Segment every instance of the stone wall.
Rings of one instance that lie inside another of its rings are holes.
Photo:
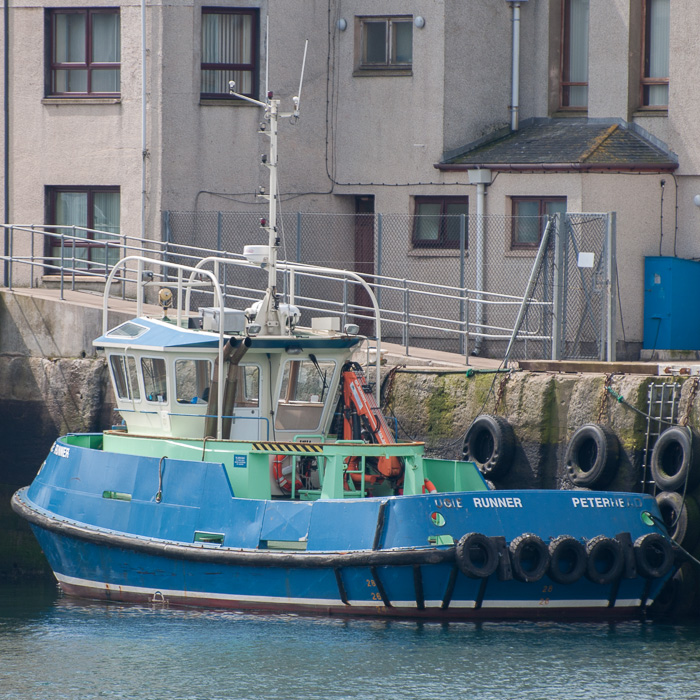
[[[609,488],[613,490],[638,490],[646,433],[646,419],[636,411],[646,413],[649,383],[678,381],[682,385],[679,416],[687,416],[689,425],[697,428],[697,411],[689,402],[695,380],[634,375],[568,374],[541,372],[484,373],[448,372],[431,369],[398,370],[387,384],[387,414],[397,418],[401,436],[426,441],[428,453],[447,458],[461,458],[464,436],[471,423],[479,413],[502,415],[513,427],[516,438],[516,452],[512,469],[497,486],[501,488],[572,488],[564,463],[564,456],[569,439],[580,426],[590,423],[608,425],[619,439],[621,450],[620,469]],[[623,398],[620,402],[606,388],[606,383],[615,394]]]
[[[48,568],[27,525],[12,513],[9,504],[12,493],[18,488],[30,484],[57,436],[70,432],[100,431],[113,422],[113,403],[104,359],[97,356],[91,342],[101,332],[101,309],[4,291],[0,295],[0,443],[3,447],[0,463],[0,525],[7,536],[0,538],[0,577],[28,575],[48,575]]]

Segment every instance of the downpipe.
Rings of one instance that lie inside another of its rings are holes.
[[[485,289],[485,221],[484,216],[485,208],[486,188],[492,181],[491,171],[486,169],[468,170],[470,184],[475,185],[477,189],[476,204],[476,228],[475,261],[476,270],[475,277],[475,284],[477,292],[475,296],[476,305],[475,322],[475,346],[470,355],[478,356],[481,352],[484,317],[483,293]]]

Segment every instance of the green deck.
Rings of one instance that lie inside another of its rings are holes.
[[[424,494],[425,479],[431,481],[438,492],[484,491],[488,488],[476,466],[470,462],[424,458],[424,443],[402,443],[387,445],[369,444],[357,441],[313,442],[254,442],[206,439],[181,439],[137,436],[115,431],[108,431],[103,434],[71,434],[64,439],[68,444],[111,452],[160,459],[165,456],[169,459],[215,463],[223,465],[233,492],[239,497],[259,499],[272,499],[270,476],[270,457],[278,455],[294,457],[295,470],[298,459],[311,456],[317,460],[320,484],[320,489],[293,489],[291,497],[307,500],[355,498],[367,495],[365,465],[367,459],[375,457],[399,457],[404,464],[403,495]],[[358,457],[356,484],[348,477],[347,457]],[[373,495],[393,495],[388,485],[385,491],[375,486]],[[299,440],[306,440],[308,436],[299,436]]]

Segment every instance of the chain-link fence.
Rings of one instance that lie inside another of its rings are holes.
[[[356,271],[372,286],[382,312],[383,340],[415,347],[427,347],[465,354],[476,353],[498,358],[504,355],[519,313],[523,313],[518,335],[509,354],[511,359],[563,357],[585,357],[601,355],[605,333],[604,301],[599,292],[610,284],[604,268],[607,215],[568,214],[539,256],[537,247],[516,249],[511,246],[514,217],[461,215],[442,217],[441,248],[415,244],[416,217],[402,214],[350,215],[307,213],[285,213],[279,217],[280,259]],[[189,245],[233,255],[241,254],[246,244],[267,244],[267,234],[260,226],[260,213],[206,212],[166,212],[164,216],[164,240],[182,252]],[[340,315],[344,321],[359,322],[364,333],[372,335],[369,295],[356,283],[302,275],[296,280],[294,302],[305,312],[305,325],[314,316]],[[225,280],[229,301],[240,308],[259,298],[267,274],[254,268],[237,271],[235,280]],[[593,270],[581,266],[580,252],[594,253]],[[555,252],[563,259],[559,267],[564,276],[557,278]],[[279,289],[285,294],[290,280],[282,278]],[[537,226],[545,227],[546,219],[537,219]],[[522,298],[529,287],[528,300]]]
[[[614,239],[609,239],[608,230],[611,223],[609,214],[589,214],[571,213],[564,216],[561,222],[559,241],[564,283],[561,289],[561,322],[560,331],[561,355],[568,358],[585,359],[603,359],[606,355],[609,325],[615,322],[611,315],[614,310],[614,304],[608,311],[606,307],[613,293],[614,275],[610,266],[615,253],[607,248],[614,243]]]

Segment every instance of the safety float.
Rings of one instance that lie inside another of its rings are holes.
[[[277,290],[277,273],[311,268],[277,260],[276,183],[278,118],[298,115],[298,98],[291,114],[279,114],[279,102],[269,94],[262,107],[271,147],[266,164],[270,170],[268,246],[246,246],[247,265],[261,265],[267,272],[267,288],[261,300],[246,310],[226,308],[217,270],[231,260],[207,259],[192,267],[130,255],[113,267],[105,288],[103,333],[93,344],[104,351],[122,424],[98,434],[68,434],[56,440],[31,486],[19,490],[11,500],[14,510],[29,521],[63,590],[70,595],[110,600],[264,610],[440,619],[633,617],[642,614],[677,567],[673,548],[653,497],[638,494],[571,491],[492,491],[474,462],[426,458],[422,442],[397,443],[379,408],[381,322],[372,290],[362,278],[344,270],[325,270],[334,276],[350,276],[366,288],[375,308],[376,374],[372,385],[355,359],[364,341],[356,326],[327,330],[301,327],[298,308],[283,302]],[[106,327],[111,283],[118,276],[136,280],[137,317],[110,329]],[[178,279],[161,294],[162,318],[144,314],[145,268]],[[191,293],[209,285],[215,305],[192,310]]]

